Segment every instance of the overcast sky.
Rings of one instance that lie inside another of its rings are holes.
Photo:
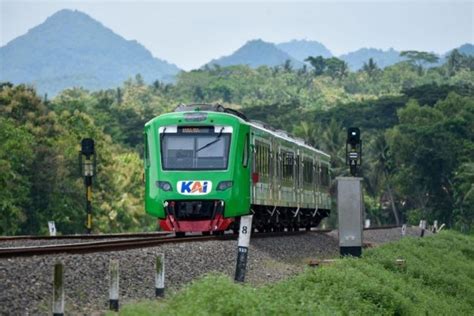
[[[230,54],[251,39],[259,38],[272,42],[282,42],[294,39],[318,40],[337,55],[365,47],[426,50],[443,53],[466,42],[474,43],[474,1],[441,1],[437,0],[401,1],[316,1],[296,2],[284,1],[263,1],[256,3],[245,1],[226,1],[212,2],[190,1],[186,2],[140,1],[20,1],[0,0],[0,47],[14,38],[26,33],[29,29],[41,23],[49,16],[63,8],[76,9],[84,12],[127,39],[135,39],[151,51],[153,55],[173,63],[186,70],[199,67],[214,58]]]

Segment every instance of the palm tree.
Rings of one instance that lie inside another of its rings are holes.
[[[389,147],[384,134],[382,133],[376,135],[372,142],[368,145],[367,157],[370,157],[368,163],[370,171],[368,177],[368,181],[371,187],[371,190],[374,195],[378,192],[386,192],[389,198],[392,211],[396,224],[396,225],[400,225],[399,214],[395,202],[394,193],[391,182],[390,166],[391,160]]]
[[[380,70],[377,64],[374,60],[373,58],[369,58],[368,62],[363,64],[362,70],[367,73],[368,77],[372,79],[379,71]]]

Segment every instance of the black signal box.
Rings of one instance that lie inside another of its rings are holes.
[[[94,146],[94,140],[90,138],[83,138],[81,142],[81,153],[87,157],[94,155],[95,151]]]
[[[359,144],[360,144],[360,129],[356,127],[352,127],[348,129],[347,142],[348,143],[351,145],[355,146]]]
[[[347,129],[346,152],[346,163],[350,168],[350,172],[352,176],[357,176],[358,168],[362,162],[362,144],[360,132],[360,129],[356,127],[351,127]]]

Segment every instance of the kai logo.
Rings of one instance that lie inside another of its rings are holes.
[[[207,194],[211,191],[212,187],[212,182],[207,180],[203,180],[197,181],[190,180],[186,181],[178,181],[177,186],[179,194],[180,193],[184,195],[203,195]]]

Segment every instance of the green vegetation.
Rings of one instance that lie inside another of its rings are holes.
[[[147,301],[124,306],[119,315],[311,315],[315,314],[322,315],[418,315],[425,314],[448,315],[470,315],[474,307],[474,237],[452,232],[443,232],[437,235],[421,239],[407,238],[401,241],[365,251],[362,259],[342,259],[334,265],[315,269],[310,267],[302,274],[285,281],[256,288],[247,285],[243,286],[233,283],[227,276],[209,275],[200,280],[194,282],[181,291],[162,302]],[[394,262],[399,258],[405,259],[406,265],[401,267]]]
[[[368,59],[359,71],[350,71],[341,59],[312,56],[307,60],[313,65],[294,68],[289,61],[281,66],[251,68],[247,66],[211,66],[179,74],[175,85],[156,81],[148,86],[141,75],[127,81],[119,88],[92,92],[78,88],[64,90],[52,100],[39,97],[33,88],[22,85],[0,84],[0,186],[0,234],[46,234],[48,220],[55,220],[60,233],[81,233],[84,228],[84,187],[78,171],[77,158],[80,140],[85,137],[93,137],[97,143],[99,158],[98,176],[95,180],[93,205],[95,229],[102,232],[155,229],[154,219],[145,215],[143,209],[142,159],[144,123],[155,116],[171,110],[179,103],[216,102],[241,110],[251,119],[263,121],[275,127],[289,131],[331,154],[334,177],[347,174],[344,158],[346,127],[357,126],[363,131],[364,153],[361,175],[365,178],[366,208],[369,217],[377,224],[410,222],[415,224],[421,218],[443,222],[466,233],[474,229],[474,75],[474,58],[454,49],[442,65],[426,68],[424,62],[433,58],[421,52],[410,52],[410,59],[381,69],[374,60]]]

